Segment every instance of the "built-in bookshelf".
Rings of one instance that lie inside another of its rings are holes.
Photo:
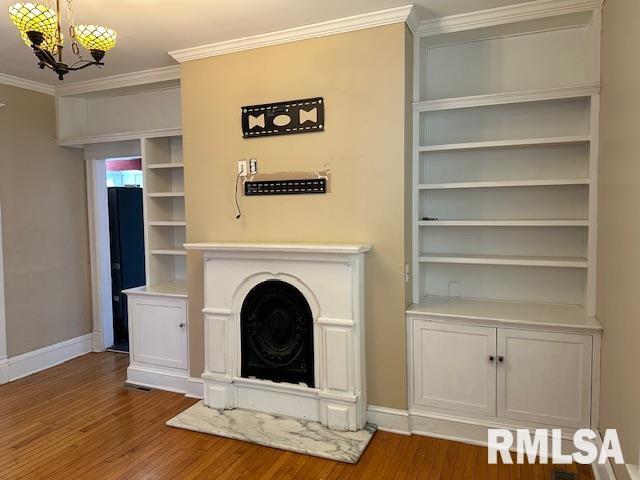
[[[428,304],[430,296],[478,300],[571,305],[581,308],[585,315],[595,315],[595,272],[599,91],[599,46],[600,9],[448,33],[429,32],[416,38],[414,49],[414,153],[413,187],[414,303]]]
[[[150,138],[142,139],[142,154],[145,179],[145,237],[147,257],[147,286],[174,284],[184,284],[186,276],[186,252],[183,246],[186,239],[186,227],[184,199],[184,168],[181,136]],[[177,287],[171,287],[173,292]]]

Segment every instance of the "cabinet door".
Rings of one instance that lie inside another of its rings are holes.
[[[498,329],[498,358],[503,358],[498,363],[498,417],[545,424],[555,426],[578,427],[590,427],[592,338],[588,335],[570,334],[509,329]]]
[[[130,318],[132,338],[131,343],[131,354],[133,362],[187,370],[188,363],[186,301],[182,299],[163,299],[139,296],[130,300]]]
[[[490,359],[495,356],[496,340],[496,328],[462,325],[455,325],[422,320],[413,320],[413,402],[415,408],[428,407],[486,415],[495,415],[496,363]]]

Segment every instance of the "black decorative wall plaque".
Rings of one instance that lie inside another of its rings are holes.
[[[322,97],[242,107],[242,128],[244,138],[314,132],[324,130],[324,102]]]

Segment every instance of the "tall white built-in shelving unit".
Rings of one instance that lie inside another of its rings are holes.
[[[507,301],[578,306],[587,315],[595,314],[595,275],[599,89],[599,57],[600,9],[585,8],[565,15],[530,17],[524,21],[488,22],[486,28],[429,24],[419,29],[415,39],[414,146],[414,303],[428,305],[433,297]]]
[[[147,285],[159,288],[163,285],[179,289],[186,280],[186,251],[183,246],[186,240],[186,229],[184,179],[184,168],[181,136],[150,138],[142,139],[141,149],[143,161],[145,184],[145,234],[147,258],[146,267]]]
[[[602,328],[595,317],[598,140],[601,0],[538,0],[501,8],[423,22],[414,30],[413,177],[413,302],[407,310],[408,390],[410,429],[486,443],[487,428],[562,428],[564,432],[598,426],[600,342]]]

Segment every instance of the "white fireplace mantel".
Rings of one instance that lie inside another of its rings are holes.
[[[205,370],[202,376],[205,384],[205,405],[219,409],[242,408],[318,421],[331,428],[342,430],[356,430],[364,427],[366,420],[366,399],[364,339],[364,257],[371,247],[365,244],[253,243],[194,243],[184,245],[188,250],[202,251],[204,259]],[[308,302],[313,318],[314,371],[315,389],[301,384],[282,383],[241,376],[241,342],[240,311],[245,297],[254,286],[269,280],[285,281],[297,288]]]

